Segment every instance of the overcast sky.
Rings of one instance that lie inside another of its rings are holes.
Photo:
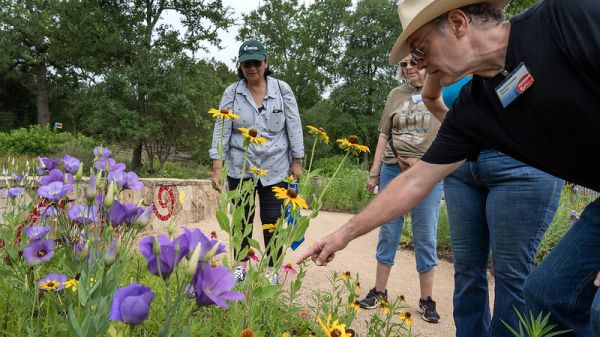
[[[222,0],[224,5],[232,8],[234,24],[230,27],[228,31],[220,31],[220,37],[222,41],[220,51],[217,47],[210,45],[206,45],[209,51],[208,53],[201,51],[195,56],[203,58],[213,58],[224,63],[229,66],[232,70],[236,68],[234,59],[237,58],[238,49],[241,42],[235,40],[242,22],[242,14],[245,14],[257,8],[265,1],[261,0]],[[183,30],[178,14],[169,11],[163,16],[162,21],[169,24],[178,29]],[[299,2],[309,6],[315,0],[299,0]],[[356,6],[357,0],[351,2]]]
[[[220,50],[216,47],[211,45],[207,45],[208,53],[201,51],[195,56],[205,58],[210,58],[214,57],[217,61],[220,61],[226,64],[233,70],[235,66],[235,62],[233,59],[237,58],[237,54],[240,42],[236,41],[236,37],[239,29],[242,23],[242,14],[245,14],[259,7],[262,1],[260,0],[223,0],[224,6],[232,7],[234,25],[230,27],[228,31],[221,31],[219,35],[222,41],[221,46],[224,48]],[[178,29],[182,29],[179,19],[179,15],[170,11],[163,16],[162,21],[171,25]],[[300,0],[301,3],[310,4],[314,0]]]

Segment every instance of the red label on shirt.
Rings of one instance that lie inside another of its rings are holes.
[[[521,94],[529,88],[534,82],[534,80],[531,74],[527,73],[520,79],[517,85],[516,91],[520,94]]]

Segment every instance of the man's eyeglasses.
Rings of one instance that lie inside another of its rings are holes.
[[[253,67],[258,68],[262,66],[263,62],[264,61],[253,60],[249,60],[251,61],[246,61],[241,63],[241,67],[246,68],[251,68]]]
[[[408,66],[414,67],[417,65],[413,63],[412,60],[407,61],[403,61],[399,63],[399,64],[401,68],[405,68],[410,67]]]
[[[410,48],[410,50],[411,60],[409,61],[411,65],[416,66],[419,61],[423,61],[425,57],[425,53],[421,50],[419,48],[422,43],[427,36],[432,32],[435,27],[432,27],[416,44],[414,48]]]

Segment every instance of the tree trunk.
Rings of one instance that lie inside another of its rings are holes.
[[[142,141],[138,142],[134,149],[132,157],[132,170],[137,171],[142,168],[142,156],[143,146]]]
[[[148,167],[148,173],[152,175],[153,175],[155,171],[154,168],[154,152],[153,145],[148,143],[149,142],[145,142],[145,146],[147,155]]]
[[[40,126],[44,126],[48,125],[50,121],[49,100],[49,93],[47,77],[47,69],[45,64],[38,64],[35,66],[36,78],[36,93],[35,91],[38,122]]]

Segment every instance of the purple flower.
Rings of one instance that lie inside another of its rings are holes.
[[[30,265],[37,264],[42,262],[47,261],[54,255],[54,240],[46,240],[44,241],[32,241],[28,247],[23,250],[23,256]]]
[[[138,190],[144,187],[143,183],[139,181],[139,178],[135,172],[125,172],[120,170],[116,170],[109,173],[107,177],[108,181],[115,181],[118,187],[120,188],[134,190]]]
[[[31,226],[26,228],[25,229],[25,233],[27,237],[33,240],[39,240],[43,239],[46,234],[50,231],[51,227],[49,226]]]
[[[125,170],[125,164],[121,163],[116,163],[115,159],[109,158],[102,158],[96,162],[94,167],[98,170],[107,171],[105,172],[121,171]]]
[[[54,218],[61,214],[61,210],[57,208],[52,205],[46,207],[42,207],[44,206],[39,207],[39,210],[42,215],[42,216]]]
[[[76,173],[76,172],[79,168],[81,164],[80,160],[67,154],[65,154],[62,160],[64,165],[65,170],[70,173]]]
[[[39,281],[39,288],[43,290],[52,291],[57,291],[61,290],[65,287],[67,279],[66,275],[62,274],[50,273],[43,279]]]
[[[80,224],[86,225],[92,223],[98,219],[98,207],[94,205],[88,206],[83,205],[79,204],[72,205],[67,214],[72,220]]]
[[[141,240],[139,247],[141,253],[146,258],[148,271],[153,275],[160,276],[165,279],[169,277],[171,273],[172,273],[183,256],[181,251],[177,255],[175,249],[178,240],[171,241],[166,235],[159,235],[156,237],[150,236]],[[155,241],[157,242],[160,248],[158,259],[155,253]],[[160,265],[160,273],[159,270],[159,263]]]
[[[137,207],[131,212],[131,216],[130,223],[133,224],[138,224],[144,226],[148,224],[150,220],[151,215],[153,214],[152,212],[152,208],[150,207]]]
[[[57,169],[54,169],[50,171],[48,175],[44,176],[42,176],[39,180],[40,185],[47,185],[51,183],[52,182],[59,181],[64,183],[65,181],[65,176],[61,170]],[[71,174],[67,174],[67,179],[68,183],[73,183],[74,178]]]
[[[154,298],[154,294],[149,287],[135,283],[133,283],[116,291],[113,297],[113,300],[110,311],[109,320],[115,320],[134,325],[140,324],[146,320],[149,314],[151,304]]]
[[[212,267],[206,264],[203,268],[199,268],[192,281],[195,291],[196,301],[201,306],[206,306],[214,304],[220,307],[229,307],[225,300],[234,301],[239,301],[244,300],[244,295],[240,293],[231,291],[235,283],[234,275],[224,266]]]
[[[60,161],[61,160],[54,160],[44,157],[38,157],[39,165],[40,163],[39,168],[42,168],[40,169],[45,170],[50,171],[56,168],[56,167]]]
[[[190,230],[184,226],[184,233],[179,236],[176,240],[180,243],[181,252],[188,257],[192,252],[198,243],[202,244],[201,245],[201,254],[200,260],[204,260],[206,253],[210,250],[217,244],[219,244],[215,253],[217,255],[226,252],[226,247],[217,240],[211,239],[198,229]]]
[[[73,187],[69,184],[65,184],[59,181],[55,181],[47,185],[39,187],[37,191],[37,194],[43,197],[54,201],[58,201],[60,199],[65,195],[73,191]]]
[[[8,188],[5,192],[5,196],[9,197],[10,198],[15,198],[20,195],[24,192],[24,189],[20,187],[14,187],[12,188]]]
[[[16,173],[12,173],[11,175],[17,185],[21,185],[24,183],[26,175],[25,172],[17,176],[17,174]]]
[[[132,217],[136,211],[137,207],[133,204],[121,204],[119,201],[115,200],[112,204],[109,211],[109,218],[113,226],[131,223]]]
[[[112,153],[108,148],[104,148],[99,146],[94,148],[93,152],[96,157],[100,157],[101,159],[105,159],[109,157]]]

